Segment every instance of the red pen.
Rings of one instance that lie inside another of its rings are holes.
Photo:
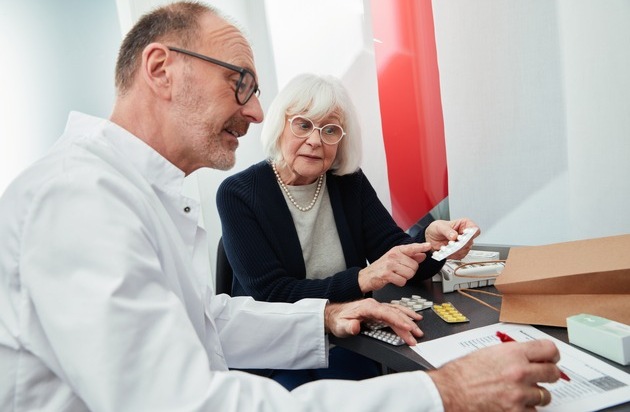
[[[516,341],[508,335],[502,332],[498,331],[497,330],[496,335],[502,341],[500,342],[505,342]],[[561,379],[563,379],[567,381],[571,381],[570,380],[569,376],[565,373],[561,371],[560,374]]]

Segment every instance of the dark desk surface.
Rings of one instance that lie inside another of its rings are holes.
[[[458,293],[452,293],[442,294],[441,283],[434,283],[429,280],[417,285],[408,285],[402,288],[390,285],[373,294],[375,298],[380,301],[386,302],[415,294],[439,304],[447,301],[452,303],[461,312],[469,318],[470,322],[454,324],[446,323],[435,314],[431,309],[421,311],[423,318],[418,324],[424,333],[424,337],[419,340],[420,342],[437,338],[498,322],[499,318],[499,313],[477,302]],[[431,365],[406,345],[400,346],[394,346],[363,335],[340,339],[332,337],[330,342],[362,354],[377,361],[392,370],[400,372],[422,369],[432,369]],[[474,294],[493,306],[500,307],[500,298],[492,296]],[[486,290],[497,291],[493,287],[481,289]]]
[[[418,342],[426,341],[499,322],[499,312],[456,292],[443,293],[441,283],[436,283],[429,280],[401,287],[389,285],[373,295],[377,300],[385,302],[414,294],[419,295],[438,304],[449,301],[461,312],[469,318],[470,322],[454,324],[446,323],[441,319],[430,309],[422,310],[423,319],[417,323],[425,334]],[[434,369],[431,365],[406,345],[394,346],[363,335],[359,335],[342,339],[331,336],[330,341],[334,344],[354,351],[370,358],[382,364],[390,370],[399,372],[417,370]],[[543,326],[535,326],[540,330],[560,340],[568,343],[567,328]],[[495,307],[500,308],[501,298],[484,294],[470,293],[474,296]],[[623,366],[593,354],[592,355],[630,374],[630,366]],[[630,402],[605,410],[610,411],[625,411],[630,410]],[[478,289],[483,291],[498,292],[493,286]]]

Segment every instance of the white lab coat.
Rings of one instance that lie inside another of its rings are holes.
[[[441,410],[442,406],[434,384],[424,372],[396,374],[361,382],[321,381],[310,383],[290,392],[268,379],[227,368],[319,368],[327,364],[328,344],[324,331],[323,300],[312,299],[293,304],[256,302],[251,299],[216,296],[206,287],[209,270],[205,232],[197,223],[201,205],[181,195],[184,174],[139,139],[109,121],[72,112],[64,136],[45,157],[22,174],[0,199],[0,411],[151,411],[162,410],[185,411],[209,410],[216,411],[423,410]]]

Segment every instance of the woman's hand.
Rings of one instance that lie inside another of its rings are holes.
[[[437,220],[431,223],[425,230],[425,235],[426,241],[430,243],[433,250],[439,250],[442,246],[447,245],[449,241],[455,241],[460,233],[461,235],[466,228],[479,227],[472,220],[465,218],[449,221]],[[471,249],[473,245],[473,240],[482,232],[478,230],[465,246],[449,257],[449,259],[459,260],[465,257]]]
[[[431,250],[431,245],[428,243],[415,243],[411,244],[395,246],[378,259],[365,268],[359,271],[358,280],[360,288],[363,294],[380,289],[389,283],[399,286],[404,286],[408,280],[414,276],[418,268],[418,265],[428,256],[424,253]]]

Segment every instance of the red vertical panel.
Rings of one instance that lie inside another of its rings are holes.
[[[379,98],[392,204],[393,217],[400,226],[406,229],[415,223],[448,195],[445,142],[432,9],[431,0],[371,0],[375,52],[377,65]]]

